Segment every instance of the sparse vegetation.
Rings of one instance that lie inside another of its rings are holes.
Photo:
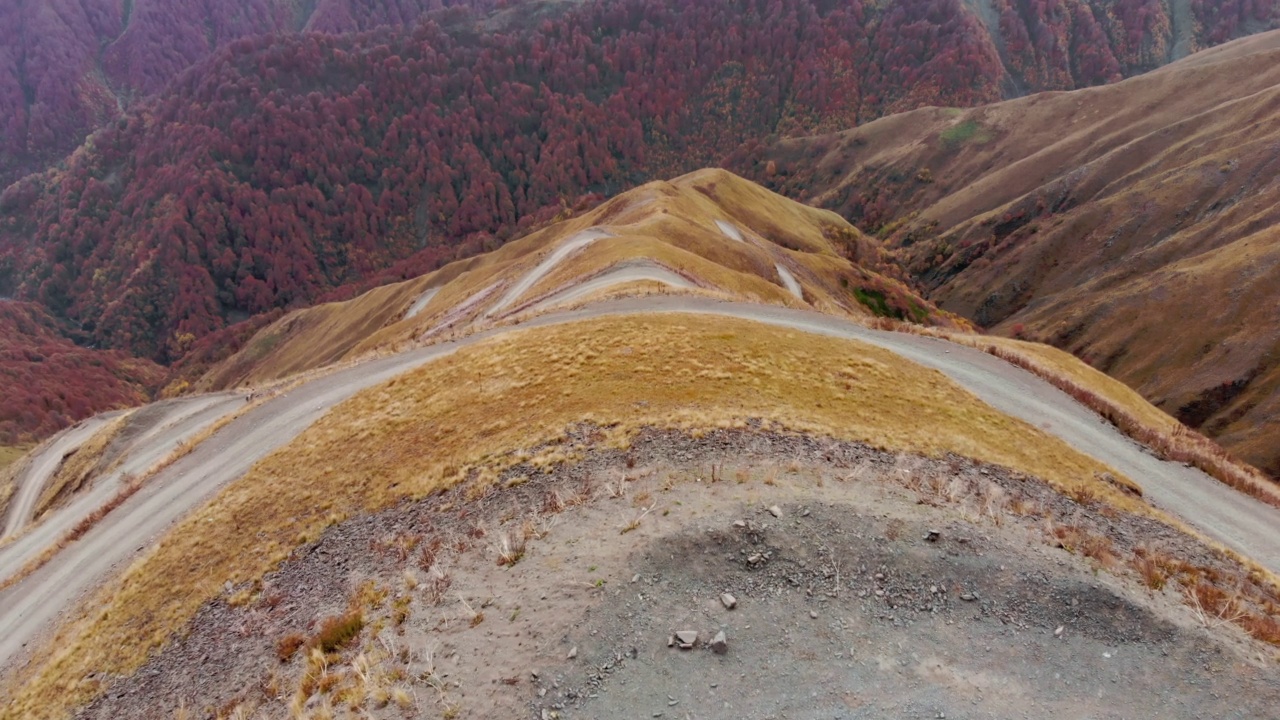
[[[353,610],[341,615],[328,617],[323,620],[317,633],[308,641],[306,646],[308,650],[315,648],[326,654],[342,649],[352,642],[364,627],[365,623],[363,613],[358,610]]]
[[[89,667],[99,672],[129,672],[168,640],[204,600],[220,593],[225,582],[252,582],[283,559],[301,538],[317,537],[321,529],[350,515],[455,485],[481,466],[507,467],[511,448],[536,447],[561,437],[567,425],[588,418],[605,428],[603,446],[624,446],[627,437],[643,427],[696,428],[732,427],[749,418],[767,428],[815,433],[933,455],[952,451],[1043,477],[1060,489],[1097,483],[1093,476],[1108,469],[1039,430],[994,411],[941,375],[871,346],[722,318],[671,315],[612,318],[516,332],[465,349],[397,379],[394,384],[359,393],[228,487],[158,542],[154,550],[89,600],[84,609],[51,640],[57,652],[39,655],[11,707],[18,714],[80,701],[89,687],[65,692],[64,677],[83,677]],[[440,598],[451,584],[441,564],[447,545],[426,539],[417,551]],[[494,425],[490,410],[498,402],[522,414],[519,427]],[[1103,501],[1138,509],[1132,498],[1110,487],[1097,488]],[[297,468],[324,467],[328,470],[298,483]],[[861,381],[850,386],[832,368],[846,368]],[[256,533],[237,530],[248,523]]]
[[[974,120],[967,120],[955,124],[940,133],[939,140],[948,147],[957,147],[969,143],[984,144],[990,141],[993,137],[990,131],[978,122]]]

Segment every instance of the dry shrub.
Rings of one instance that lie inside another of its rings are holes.
[[[291,633],[281,638],[276,645],[276,650],[277,658],[282,662],[286,662],[292,658],[296,653],[300,649],[306,644],[306,637],[299,633]]]
[[[438,537],[434,537],[429,541],[422,545],[418,558],[419,566],[424,570],[429,570],[436,564],[439,554],[443,548],[444,542]]]
[[[1078,553],[1086,557],[1092,558],[1105,567],[1110,567],[1116,562],[1116,558],[1111,539],[1105,535],[1095,534],[1085,528],[1075,525],[1050,525],[1047,532],[1056,541],[1057,545],[1074,554]]]
[[[363,615],[358,609],[339,616],[331,616],[322,621],[320,629],[317,633],[307,644],[307,648],[317,648],[326,653],[330,653],[346,647],[360,632],[365,625]]]
[[[1274,645],[1280,645],[1280,621],[1274,612],[1248,613],[1239,619],[1238,624],[1251,636],[1261,641]]]
[[[526,549],[526,540],[523,535],[519,535],[513,538],[504,532],[501,537],[498,553],[497,564],[500,566],[512,566],[519,562],[524,556]]]
[[[1164,553],[1140,546],[1134,550],[1134,555],[1129,564],[1138,574],[1148,588],[1158,591],[1163,589],[1171,577],[1177,573],[1177,562],[1172,558]]]

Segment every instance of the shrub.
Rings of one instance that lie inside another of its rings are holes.
[[[288,662],[296,652],[305,644],[306,640],[302,634],[298,633],[292,633],[280,638],[276,645],[276,652],[278,659],[282,662]]]
[[[319,632],[308,642],[308,648],[317,648],[326,653],[330,653],[346,647],[359,633],[365,625],[363,615],[360,611],[356,610],[340,616],[332,616],[325,619],[322,623]]]

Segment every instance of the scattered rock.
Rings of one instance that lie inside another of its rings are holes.
[[[1054,630],[1054,636],[1059,638],[1063,635],[1065,627],[1061,625]]]
[[[747,527],[747,524],[745,520],[737,520],[733,522],[733,527],[741,529]]]
[[[718,654],[723,654],[727,652],[727,638],[725,632],[721,629],[713,638],[710,644],[712,650]]]
[[[721,595],[720,599],[725,608],[731,610],[735,608],[737,604],[736,598],[731,594],[726,592]]]
[[[780,518],[782,514],[782,511],[779,506],[773,505],[768,508],[768,512],[776,518]]]
[[[668,637],[667,646],[669,648],[674,646],[675,642],[675,636],[673,635]]]
[[[763,560],[763,556],[758,553],[754,553],[747,558],[748,563],[754,565],[759,563]]]
[[[811,619],[817,619],[818,617],[818,613],[814,610],[810,610],[809,615]]]
[[[806,517],[810,515],[810,511],[807,507],[801,513],[802,517]]]
[[[960,595],[960,599],[964,601],[969,601],[969,602],[977,600],[977,593],[967,592]]]
[[[640,577],[641,577],[639,573],[636,574],[632,576],[631,583],[634,583],[633,584],[639,581]]]
[[[698,634],[696,631],[686,630],[684,631],[679,631],[675,633],[675,638],[679,645],[680,649],[691,649],[697,644]]]
[[[577,646],[573,646],[569,651],[566,657],[568,659],[575,659],[578,653],[578,649]]]
[[[941,533],[937,530],[929,530],[924,538],[928,542],[937,542],[940,538]]]

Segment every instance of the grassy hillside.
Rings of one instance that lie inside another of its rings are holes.
[[[703,292],[736,299],[869,317],[885,315],[932,325],[963,326],[886,273],[897,272],[877,245],[836,215],[795,203],[724,171],[708,169],[667,182],[655,182],[623,194],[585,214],[548,227],[483,256],[452,264],[420,278],[379,288],[346,302],[326,304],[291,313],[260,331],[235,355],[192,385],[200,390],[259,384],[329,364],[436,339],[444,334],[483,327],[508,319],[578,281],[639,262],[667,268],[697,287],[690,290],[629,284],[610,289],[611,294],[646,292]],[[609,233],[567,257],[499,313],[488,315],[506,290],[561,245],[593,227]],[[803,289],[804,299],[797,299],[782,286],[776,266],[788,267]],[[408,312],[423,297],[430,297],[415,315]]]
[[[527,461],[547,469],[572,460],[582,451],[569,434],[578,422],[597,426],[612,446],[623,447],[643,427],[677,428],[692,432],[759,421],[776,430],[866,442],[877,447],[939,456],[952,452],[1041,477],[1063,492],[1101,498],[1120,507],[1147,513],[1146,506],[1095,477],[1110,470],[1037,428],[996,412],[940,374],[868,345],[725,318],[636,315],[519,331],[462,350],[352,398],[224,490],[179,525],[117,581],[110,582],[86,607],[92,609],[63,627],[39,661],[21,672],[28,681],[0,717],[47,718],[94,695],[97,682],[78,682],[89,673],[130,673],[188,622],[198,607],[231,584],[252,583],[327,527],[350,517],[444,490],[471,478],[473,492],[485,492],[504,468]]]
[[[885,239],[938,305],[1007,334],[1042,340],[1069,350],[1142,392],[1160,407],[1275,475],[1280,472],[1280,296],[1280,211],[1280,187],[1272,181],[1280,167],[1280,34],[1268,33],[1212,49],[1148,74],[1106,87],[1041,95],[970,110],[926,109],[878,121],[847,133],[784,141],[756,155],[740,155],[732,165],[789,195],[834,210]]]

